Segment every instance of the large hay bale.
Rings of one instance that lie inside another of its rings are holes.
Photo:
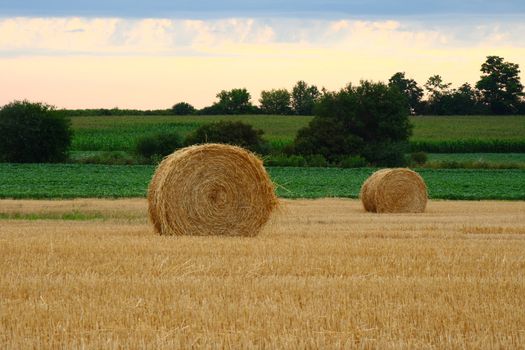
[[[428,198],[427,189],[424,181],[418,173],[406,168],[397,168],[393,169],[383,169],[376,172],[367,179],[361,188],[360,197],[366,211],[384,213],[417,213],[424,212]]]
[[[372,212],[376,212],[375,194],[375,190],[376,182],[387,172],[391,169],[382,169],[375,172],[369,177],[367,179],[362,185],[359,197],[360,197],[363,205],[366,211]]]
[[[149,215],[156,232],[163,235],[212,235],[251,236],[256,235],[268,220],[272,211],[278,204],[273,185],[263,166],[262,161],[251,153],[239,147],[220,144],[206,144],[186,148],[176,151],[161,162],[152,179],[148,192]]]
[[[159,186],[160,181],[164,174],[169,157],[165,157],[159,164],[148,187],[148,192],[147,196],[148,202],[148,212],[149,218],[154,227],[155,232],[160,233],[161,231],[161,227],[160,220],[158,216],[157,201],[157,190]]]

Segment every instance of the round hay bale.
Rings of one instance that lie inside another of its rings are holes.
[[[359,197],[361,200],[365,210],[371,212],[376,212],[375,194],[375,190],[376,182],[387,172],[391,169],[382,169],[375,172],[370,176],[366,180],[363,184],[360,191]]]
[[[251,153],[239,147],[220,144],[206,144],[180,149],[164,159],[159,166],[150,184],[148,193],[149,215],[156,232],[163,235],[210,235],[255,236],[268,220],[272,211],[278,204],[273,185],[263,166],[262,161]]]
[[[160,233],[161,231],[160,221],[158,217],[157,202],[157,191],[158,185],[165,171],[168,157],[166,157],[159,163],[150,183],[148,189],[147,197],[148,203],[148,214],[150,222],[153,224],[156,233]]]
[[[383,169],[373,174],[365,183],[361,191],[361,199],[366,210],[381,213],[417,213],[424,212],[428,199],[427,188],[421,176],[412,170],[405,168],[396,168],[394,169]]]

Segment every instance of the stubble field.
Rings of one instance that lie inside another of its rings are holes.
[[[210,237],[161,237],[154,235],[146,219],[146,201],[142,199],[108,200],[83,199],[68,201],[36,201],[2,200],[0,205],[5,216],[0,222],[0,348],[223,348],[370,348],[524,348],[525,339],[525,202],[483,201],[475,202],[431,201],[425,214],[376,215],[364,212],[356,199],[287,200],[262,233],[254,238]]]

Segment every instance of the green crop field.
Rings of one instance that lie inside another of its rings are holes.
[[[306,126],[312,117],[300,116],[269,116],[265,115],[253,116],[108,116],[86,117],[72,117],[72,123],[75,133],[72,147],[72,151],[128,151],[132,150],[136,140],[142,136],[155,134],[160,132],[177,131],[183,136],[205,123],[221,120],[243,121],[263,130],[267,139],[274,144],[286,144],[292,142],[298,129]],[[518,142],[525,143],[525,116],[445,116],[433,117],[429,116],[421,117],[411,117],[414,127],[413,141],[436,142],[469,140],[490,141],[501,140],[514,143]]]
[[[127,151],[132,150],[137,139],[144,136],[160,133],[176,131],[183,137],[203,124],[221,120],[240,121],[248,123],[259,129],[264,130],[266,139],[274,143],[291,143],[298,129],[307,125],[311,117],[297,116],[246,115],[245,115],[240,116],[108,116],[86,117],[72,117],[72,125],[75,132],[72,147],[72,151],[115,151],[120,150]]]
[[[0,198],[44,198],[107,197],[140,197],[145,196],[148,184],[154,170],[154,166],[119,166],[68,164],[0,164],[0,172],[2,179],[0,186]],[[525,170],[509,170],[419,169],[429,188],[430,198],[451,199],[502,199],[525,200]],[[276,167],[268,169],[272,179],[277,185],[277,192],[280,197],[288,198],[357,197],[361,184],[375,170],[370,168],[350,169],[326,168],[282,168]]]
[[[521,141],[525,140],[525,116],[418,116],[411,118],[414,128],[413,141],[434,141],[457,140],[475,139],[482,140],[498,140]]]

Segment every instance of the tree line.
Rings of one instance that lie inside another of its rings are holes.
[[[409,113],[413,115],[492,115],[525,114],[524,88],[520,81],[518,64],[507,62],[502,57],[489,55],[481,67],[482,74],[479,81],[473,86],[468,83],[463,84],[457,88],[451,88],[452,84],[445,82],[440,75],[431,75],[422,87],[413,79],[406,76],[405,72],[397,72],[390,77],[388,85],[399,89],[408,103]],[[212,105],[199,109],[186,102],[180,102],[167,109],[160,110],[98,109],[68,110],[68,114],[72,116],[79,115],[224,115],[247,114],[296,115],[313,115],[315,107],[327,91],[299,80],[290,91],[286,89],[274,89],[261,91],[258,107],[251,102],[251,95],[246,88],[237,88],[230,90],[222,90],[216,95],[217,99]]]
[[[260,99],[261,107],[254,107],[250,102],[250,93],[245,89],[235,89],[217,94],[218,101],[198,112],[188,103],[181,103],[174,106],[179,114],[244,114],[255,113],[255,109],[272,114],[314,114],[308,125],[298,131],[293,142],[279,149],[271,147],[263,138],[263,132],[240,122],[220,122],[201,126],[182,142],[178,134],[153,135],[137,144],[137,152],[146,158],[154,159],[172,152],[175,148],[196,143],[211,142],[229,143],[242,146],[261,154],[274,154],[292,157],[304,157],[309,163],[345,166],[401,166],[407,163],[406,155],[410,150],[409,140],[413,127],[409,118],[410,113],[429,111],[433,114],[451,114],[452,107],[471,106],[476,112],[487,111],[497,114],[517,113],[524,104],[523,87],[518,79],[519,67],[496,56],[489,56],[482,66],[483,74],[474,88],[465,83],[458,89],[453,89],[437,75],[430,77],[425,85],[429,96],[423,101],[423,91],[414,80],[406,78],[403,72],[395,73],[387,84],[382,82],[361,81],[359,85],[350,84],[338,91],[319,90],[314,86],[301,81],[289,92],[283,89],[263,91]],[[66,112],[44,104],[25,101],[17,101],[0,107],[0,162],[56,162],[65,160],[71,143],[71,124]],[[460,114],[469,114],[467,109],[462,109]]]
[[[450,83],[445,82],[440,75],[434,75],[428,78],[424,86],[427,93],[427,98],[423,99],[424,91],[415,80],[407,78],[404,72],[395,73],[389,80],[389,84],[397,87],[404,94],[408,101],[411,114],[422,115],[470,115],[485,114],[500,115],[525,113],[525,103],[523,89],[519,75],[519,65],[505,61],[502,57],[489,55],[481,67],[482,75],[474,87],[467,83],[462,84],[459,88],[453,89]]]

